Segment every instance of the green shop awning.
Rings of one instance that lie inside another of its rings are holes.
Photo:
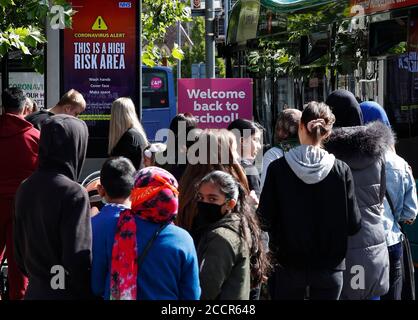
[[[286,31],[286,16],[296,14],[303,13],[306,11],[319,12],[326,6],[325,10],[333,10],[342,14],[349,8],[350,0],[238,0],[232,9],[230,14],[227,35],[227,43],[231,44],[235,43],[242,44],[249,40],[254,39],[260,36],[269,35]],[[339,16],[335,13],[335,17]]]

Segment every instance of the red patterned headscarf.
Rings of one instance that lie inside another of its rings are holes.
[[[121,212],[118,222],[112,251],[111,274],[111,283],[110,300],[136,300],[137,294],[137,275],[138,267],[137,262],[138,258],[137,243],[136,238],[137,230],[135,220],[135,214],[145,220],[160,224],[170,222],[173,220],[177,213],[178,207],[178,184],[176,180],[170,173],[163,169],[156,167],[148,167],[139,171],[135,180],[135,186],[131,193],[131,198],[132,202],[131,209]]]

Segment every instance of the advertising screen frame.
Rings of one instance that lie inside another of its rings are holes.
[[[136,111],[139,119],[141,119],[139,104],[139,91],[140,73],[141,69],[139,56],[140,50],[140,36],[139,32],[140,16],[138,0],[125,1],[113,0],[115,3],[128,2],[135,4],[135,52],[135,83],[133,86],[134,89],[131,97],[135,105]],[[89,127],[89,140],[87,152],[87,158],[108,158],[108,138],[100,137],[96,137],[92,135]],[[60,55],[59,59],[60,69],[60,97],[65,93],[64,82],[65,77],[64,70],[64,43],[65,39],[64,34],[65,30],[60,30]],[[86,2],[92,0],[83,0]]]

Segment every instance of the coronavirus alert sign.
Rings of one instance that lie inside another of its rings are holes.
[[[89,126],[90,136],[96,138],[107,138],[112,101],[120,97],[130,97],[137,103],[139,69],[138,48],[138,23],[139,15],[136,1],[98,0],[72,0],[72,5],[76,12],[73,18],[73,29],[65,29],[63,39],[63,58],[61,62],[63,78],[62,85],[62,93],[74,88],[82,93],[87,103],[86,111],[80,116]]]

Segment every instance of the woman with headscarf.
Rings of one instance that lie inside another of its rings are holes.
[[[133,176],[135,169],[126,158],[109,159],[102,167],[100,192],[107,202],[99,214],[92,219],[93,237],[92,288],[95,295],[112,300],[197,300],[200,296],[199,273],[196,252],[192,238],[186,231],[174,225],[173,221],[177,215],[178,203],[177,181],[168,171],[157,167],[148,167],[139,171],[134,180]]]
[[[384,109],[377,102],[371,101],[366,101],[359,104],[363,115],[364,124],[375,121],[380,121],[386,125],[386,126],[390,127],[390,123],[387,115]]]
[[[386,295],[382,296],[382,300],[401,300],[403,288],[403,278],[408,274],[403,271],[402,262],[404,254],[403,243],[404,236],[401,229],[400,222],[408,224],[412,224],[417,216],[418,210],[417,190],[411,168],[405,160],[396,154],[395,145],[392,145],[385,154],[386,194],[384,202],[384,212],[383,219],[386,236],[386,241],[389,253],[390,269],[390,286],[389,291]],[[362,102],[360,106],[362,110],[365,124],[374,121],[380,121],[390,128],[390,124],[385,110],[377,102]]]
[[[366,300],[377,299],[389,291],[389,259],[383,222],[383,203],[385,192],[385,178],[384,155],[393,143],[393,135],[390,129],[381,123],[375,122],[364,126],[362,112],[356,99],[351,92],[344,90],[338,90],[330,94],[326,102],[331,108],[336,118],[335,129],[325,147],[339,159],[347,163],[351,169],[355,183],[355,191],[362,220],[360,232],[349,238],[343,289],[341,298],[348,300]]]

